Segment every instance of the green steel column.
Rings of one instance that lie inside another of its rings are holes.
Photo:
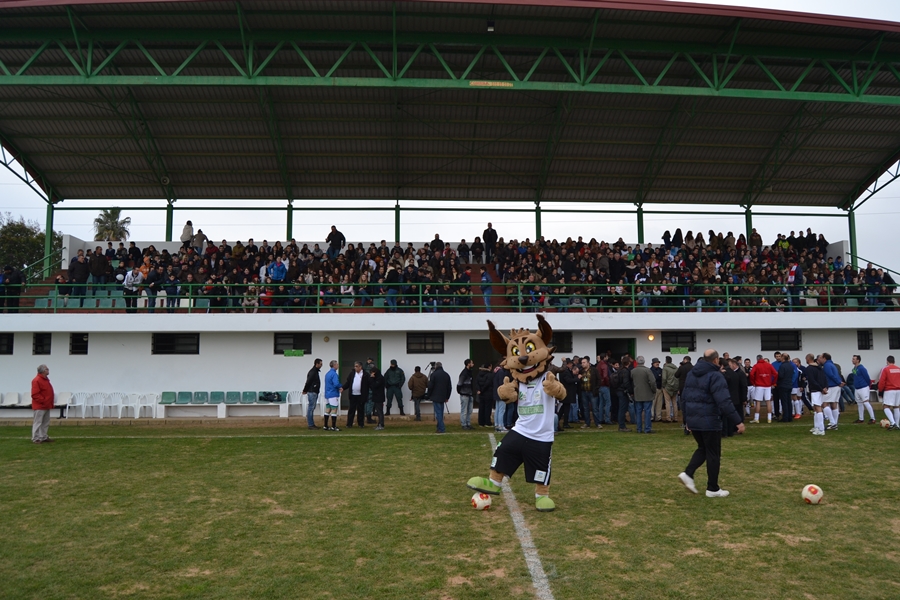
[[[173,223],[174,219],[173,208],[173,203],[170,199],[168,202],[167,200],[166,215],[166,241],[168,242],[172,241],[173,231]]]
[[[287,206],[287,214],[286,237],[287,242],[293,238],[293,204],[292,200],[289,200]]]
[[[745,209],[745,236],[749,244],[749,239],[752,229],[753,229],[751,208],[748,205]]]
[[[535,218],[536,236],[536,240],[540,238],[542,234],[541,231],[541,209],[539,201],[535,201]]]
[[[848,213],[849,239],[851,258],[851,264],[854,269],[858,269],[857,250],[856,228],[855,223],[855,211],[851,209]]]
[[[401,209],[399,203],[400,202],[396,202],[394,209],[395,227],[395,243],[400,244],[400,233],[401,213]]]
[[[644,227],[643,216],[644,212],[642,206],[638,206],[637,211],[637,227],[638,243],[643,245],[644,241]]]
[[[53,233],[54,210],[54,206],[52,202],[48,202],[47,206],[45,230],[44,253],[43,278],[48,278],[50,275],[52,264],[51,256],[52,251]]]

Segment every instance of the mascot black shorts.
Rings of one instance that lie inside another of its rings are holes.
[[[498,444],[491,463],[491,469],[511,477],[524,462],[525,467],[526,481],[530,483],[550,485],[552,442],[544,442],[533,440],[522,435],[513,430],[506,434]]]

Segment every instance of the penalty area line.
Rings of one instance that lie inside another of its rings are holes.
[[[531,576],[537,598],[541,600],[554,600],[547,576],[535,545],[529,528],[525,520],[524,515],[507,480],[502,483],[502,488],[506,503]],[[491,433],[489,437],[492,449],[496,452],[497,444],[495,436]]]

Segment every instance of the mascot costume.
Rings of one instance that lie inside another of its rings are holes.
[[[566,391],[550,369],[554,347],[548,345],[552,337],[552,329],[543,316],[537,314],[538,330],[535,334],[528,329],[512,330],[508,339],[497,330],[492,322],[488,321],[491,345],[502,355],[506,357],[503,365],[511,374],[498,389],[498,395],[505,403],[518,402],[518,418],[512,429],[498,445],[492,459],[489,477],[472,477],[467,484],[470,489],[489,494],[499,494],[504,476],[511,477],[524,462],[527,482],[535,484],[536,505],[537,511],[548,512],[556,508],[549,495],[551,452],[555,431],[555,401],[566,398]]]

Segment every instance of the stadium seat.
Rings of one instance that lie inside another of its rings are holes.
[[[112,417],[113,413],[113,407],[118,409],[119,418],[121,418],[121,407],[126,398],[124,393],[118,392],[112,392],[104,395],[103,402],[100,409],[100,418],[102,419],[104,415],[105,409],[109,408],[109,416]]]
[[[148,408],[150,412],[150,417],[152,418],[156,416],[156,405],[160,403],[158,394],[153,393],[149,393],[141,395],[140,405],[138,410],[137,417],[139,418],[141,413],[144,408]]]
[[[299,390],[288,392],[286,402],[290,405],[297,405],[302,407],[303,403],[303,398],[304,394]]]
[[[385,305],[385,299],[383,298],[374,298],[373,301],[373,308],[383,308]]]
[[[172,391],[164,391],[161,395],[159,404],[168,405],[174,404],[176,400],[177,396],[176,392]]]
[[[103,392],[94,392],[88,394],[85,402],[83,414],[83,418],[86,418],[86,415],[89,409],[98,408],[100,413],[100,418],[102,418],[105,395]]]
[[[123,410],[131,409],[133,414],[134,418],[138,418],[141,410],[141,395],[134,393],[125,395],[121,404],[120,405],[118,418],[122,419],[122,414]]]
[[[848,307],[857,308],[859,307],[859,303],[857,298],[847,298],[846,300],[846,304]]]
[[[17,406],[19,402],[19,392],[8,392],[3,395],[2,403],[0,406],[7,407]]]
[[[37,298],[34,303],[34,309],[46,309],[50,307],[50,298]]]
[[[114,290],[110,290],[109,296],[114,298],[117,297],[124,297],[124,293],[122,289],[112,289]]]
[[[279,394],[281,401],[286,403],[287,401],[288,396],[289,392],[285,391],[278,391],[275,393]]]
[[[70,403],[72,401],[73,395],[71,392],[60,392],[56,394],[54,401],[54,407],[67,407]]]
[[[209,393],[204,391],[196,391],[193,395],[192,404],[207,404],[209,400]]]
[[[126,308],[126,304],[125,303],[124,298],[123,298],[115,297],[117,298],[113,298],[113,309],[116,310],[122,310]]]
[[[86,402],[89,393],[81,392],[75,392],[73,395],[65,410],[65,417],[68,418],[68,413],[70,409],[75,409],[76,411],[80,408],[82,412],[82,418],[85,414]]]
[[[208,310],[210,306],[210,300],[203,298],[196,299],[194,309],[197,310]]]
[[[113,298],[100,298],[98,302],[98,308],[102,310],[111,310],[113,306]]]
[[[255,404],[258,399],[258,392],[246,391],[242,393],[241,400],[241,404]]]
[[[209,397],[208,404],[221,404],[225,402],[225,393],[220,391],[210,392]]]
[[[229,391],[231,392],[226,392],[225,397],[225,401],[224,399],[225,404],[237,404],[241,402],[241,393],[236,391]]]
[[[179,391],[175,403],[177,405],[187,405],[192,403],[193,395],[190,391]]]
[[[107,298],[109,295],[109,291],[105,289],[99,289],[94,291],[94,296],[98,298]]]
[[[267,392],[261,391],[257,393],[257,403],[264,403],[268,404],[268,402],[267,401],[263,399],[263,394]]]

